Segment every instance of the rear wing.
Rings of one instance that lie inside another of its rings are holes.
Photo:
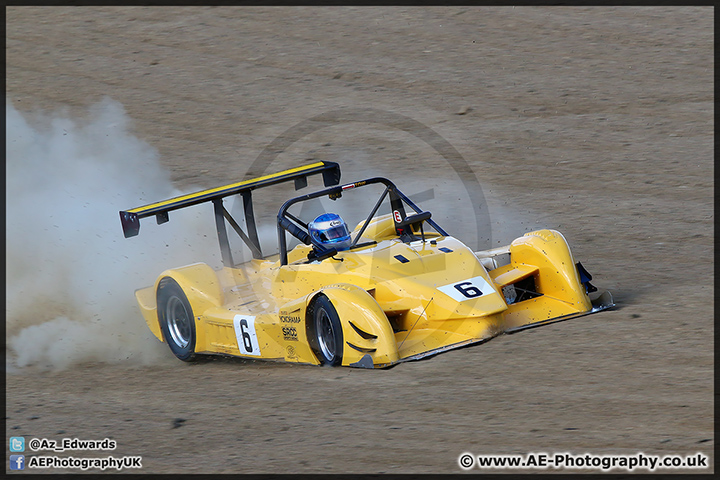
[[[140,227],[140,219],[155,216],[158,224],[168,223],[170,211],[208,202],[213,203],[220,246],[224,265],[230,267],[234,266],[225,223],[226,219],[252,252],[254,258],[263,258],[256,226],[252,202],[252,190],[287,182],[294,181],[296,191],[307,186],[307,176],[322,174],[324,185],[328,187],[340,184],[340,166],[334,162],[318,162],[305,166],[291,169],[249,180],[234,183],[193,193],[119,212],[124,235],[127,238],[138,235]],[[223,198],[240,194],[243,199],[245,222],[248,233],[244,232],[235,220],[223,206]]]

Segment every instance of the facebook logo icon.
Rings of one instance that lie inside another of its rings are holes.
[[[25,456],[23,455],[11,455],[10,458],[10,469],[13,470],[24,470],[25,464]]]

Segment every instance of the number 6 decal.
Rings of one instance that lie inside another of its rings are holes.
[[[481,276],[480,276],[458,282],[456,282],[437,288],[442,292],[457,301],[461,302],[482,297],[482,296],[495,291],[495,289]]]
[[[246,330],[248,328],[248,324],[247,319],[244,318],[240,320],[240,330],[242,337],[244,349],[248,352],[253,352],[252,340],[249,334]]]
[[[484,293],[471,283],[466,281],[467,282],[462,282],[454,285],[454,288],[461,292],[465,297],[470,298],[474,298],[482,295]]]
[[[233,321],[238,347],[241,354],[248,355],[259,356],[261,355],[254,324],[255,316],[236,315]]]

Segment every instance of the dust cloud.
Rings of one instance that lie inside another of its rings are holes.
[[[147,364],[170,358],[167,348],[151,335],[135,303],[134,290],[151,284],[165,268],[201,261],[217,263],[218,249],[211,220],[195,207],[170,215],[171,222],[158,227],[151,219],[143,221],[139,236],[125,240],[117,212],[184,193],[174,188],[154,148],[130,134],[131,121],[120,104],[107,98],[89,108],[83,121],[70,119],[61,112],[33,114],[31,122],[8,101],[6,105],[6,306],[7,370],[11,373],[30,366],[46,369],[62,369],[88,362]]]

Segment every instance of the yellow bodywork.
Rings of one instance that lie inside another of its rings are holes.
[[[525,234],[505,247],[485,252],[474,252],[454,237],[427,234],[426,239],[404,244],[396,235],[392,218],[387,215],[374,218],[358,243],[373,241],[378,243],[346,251],[319,262],[307,263],[307,255],[312,247],[301,244],[288,253],[288,265],[281,265],[279,259],[271,257],[216,271],[204,264],[195,264],[162,272],[154,286],[138,290],[136,296],[144,318],[154,335],[164,341],[157,313],[156,292],[161,279],[171,277],[180,285],[191,305],[195,320],[197,353],[220,354],[310,364],[320,363],[311,346],[306,315],[310,304],[317,295],[326,295],[341,320],[343,341],[342,366],[384,367],[487,339],[507,330],[589,312],[593,309],[566,241],[560,233],[552,230],[541,230]],[[530,278],[534,281],[536,297],[514,302],[506,296],[507,290]],[[238,324],[243,318],[254,332],[252,354],[243,346]]]

